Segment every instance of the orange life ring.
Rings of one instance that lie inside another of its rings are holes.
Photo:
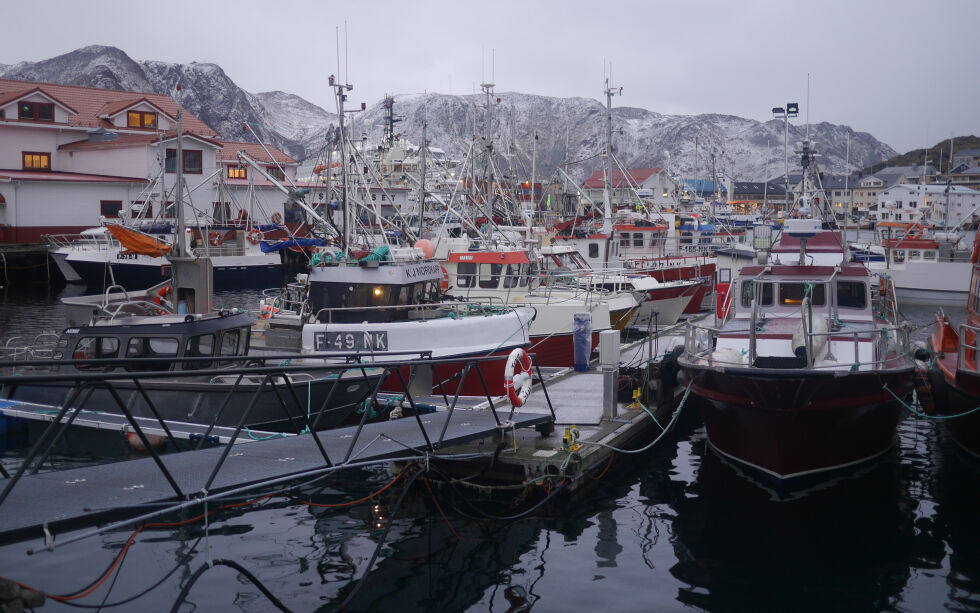
[[[905,228],[905,238],[915,240],[921,238],[924,227],[918,223],[908,223]]]
[[[532,380],[531,368],[532,364],[527,352],[522,348],[516,348],[509,354],[504,371],[504,389],[513,407],[520,407],[525,403],[530,392]]]
[[[280,212],[276,212],[271,216],[271,220],[273,224],[278,224],[282,223],[283,219],[283,217],[281,213]]]
[[[256,228],[252,228],[246,235],[248,241],[253,245],[257,244],[261,241],[263,236],[261,231]]]
[[[154,303],[158,305],[162,304],[162,301],[165,296],[173,292],[173,286],[167,285],[157,290],[156,294],[153,299]]]
[[[449,277],[448,272],[444,266],[440,264],[440,268],[442,272],[442,279],[440,283],[440,290],[445,292],[448,288]]]
[[[211,245],[216,247],[221,245],[223,241],[223,238],[221,233],[217,231],[211,231],[208,236],[209,242]]]

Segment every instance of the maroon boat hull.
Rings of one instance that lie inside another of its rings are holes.
[[[694,289],[692,299],[683,312],[685,314],[697,314],[701,310],[703,301],[712,288],[715,272],[715,263],[705,263],[693,265],[644,270],[644,272],[661,282],[678,281],[700,280],[701,284]]]
[[[497,351],[490,355],[499,359],[470,362],[470,360],[486,357],[485,354],[466,356],[460,356],[459,361],[434,364],[432,378],[433,394],[444,393],[452,398],[459,388],[462,373],[469,362],[473,365],[465,377],[460,396],[485,396],[488,390],[492,396],[504,395],[504,374],[507,358],[513,349],[512,347]],[[403,385],[396,374],[392,371],[381,385],[381,391],[395,393],[404,393]],[[397,369],[407,384],[410,374],[410,367],[404,366]],[[485,389],[480,377],[481,373],[487,389]],[[524,349],[531,352],[528,346]]]
[[[797,373],[769,370],[747,374],[744,369],[715,370],[687,368],[688,377],[696,377],[692,391],[708,400],[701,412],[710,442],[721,454],[750,469],[758,476],[778,482],[811,478],[822,473],[837,472],[870,460],[886,452],[893,444],[903,405],[884,389],[885,384],[899,397],[906,397],[912,391],[912,369],[882,373]]]

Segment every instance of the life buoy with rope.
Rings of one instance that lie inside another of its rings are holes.
[[[163,298],[173,292],[173,285],[167,285],[158,289],[153,299],[154,303],[158,305],[162,304]]]
[[[283,220],[283,216],[280,212],[276,212],[271,216],[271,220],[273,224],[281,224]]]
[[[223,238],[221,233],[217,231],[213,231],[209,233],[208,238],[210,245],[217,247],[221,245],[223,241]]]
[[[525,403],[530,392],[533,377],[531,371],[532,364],[527,352],[522,348],[515,348],[508,357],[504,372],[504,389],[513,407],[520,407]]]
[[[253,228],[247,233],[246,237],[249,242],[254,245],[259,243],[262,239],[263,235],[261,231],[256,228]]]
[[[909,239],[914,240],[920,239],[922,235],[924,229],[922,225],[918,223],[911,223],[905,226],[905,238]]]
[[[442,265],[440,263],[440,267],[442,274],[442,279],[440,283],[440,291],[446,291],[448,288],[449,277],[447,269]]]

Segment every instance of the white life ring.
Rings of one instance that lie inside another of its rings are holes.
[[[256,228],[252,228],[247,234],[247,239],[250,243],[254,245],[259,243],[262,239],[262,232]]]
[[[531,360],[524,348],[515,348],[510,354],[505,365],[504,376],[504,389],[513,407],[520,407],[525,403],[530,392],[532,383]]]

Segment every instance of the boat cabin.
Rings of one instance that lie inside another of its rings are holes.
[[[742,268],[737,279],[735,290],[737,294],[733,296],[735,319],[748,319],[752,317],[752,305],[754,300],[760,312],[771,318],[786,317],[798,317],[804,300],[808,298],[814,313],[838,320],[869,321],[873,319],[870,277],[865,267],[861,265],[831,266],[772,266],[747,266]]]
[[[309,276],[309,298],[315,318],[322,323],[335,322],[390,322],[409,318],[411,311],[420,305],[437,303],[441,301],[440,285],[445,277],[438,262],[430,261],[398,262],[371,260],[362,260],[358,262],[327,263],[312,267]]]
[[[539,284],[539,265],[527,251],[472,251],[472,252],[451,252],[446,263],[446,289],[457,295],[475,294],[480,296],[481,291],[494,292],[503,292],[520,291],[525,293]]]
[[[115,370],[136,371],[189,371],[214,368],[230,364],[220,358],[246,355],[249,348],[250,329],[254,316],[247,312],[221,315],[160,315],[152,317],[152,322],[147,323],[146,318],[133,318],[133,323],[127,323],[127,318],[94,325],[67,328],[60,337],[53,351],[52,358],[66,360],[121,360],[117,362],[65,365],[63,369],[87,372],[107,372]],[[202,358],[215,357],[214,361],[174,363],[176,358]],[[155,358],[137,361],[129,361],[138,358]]]

